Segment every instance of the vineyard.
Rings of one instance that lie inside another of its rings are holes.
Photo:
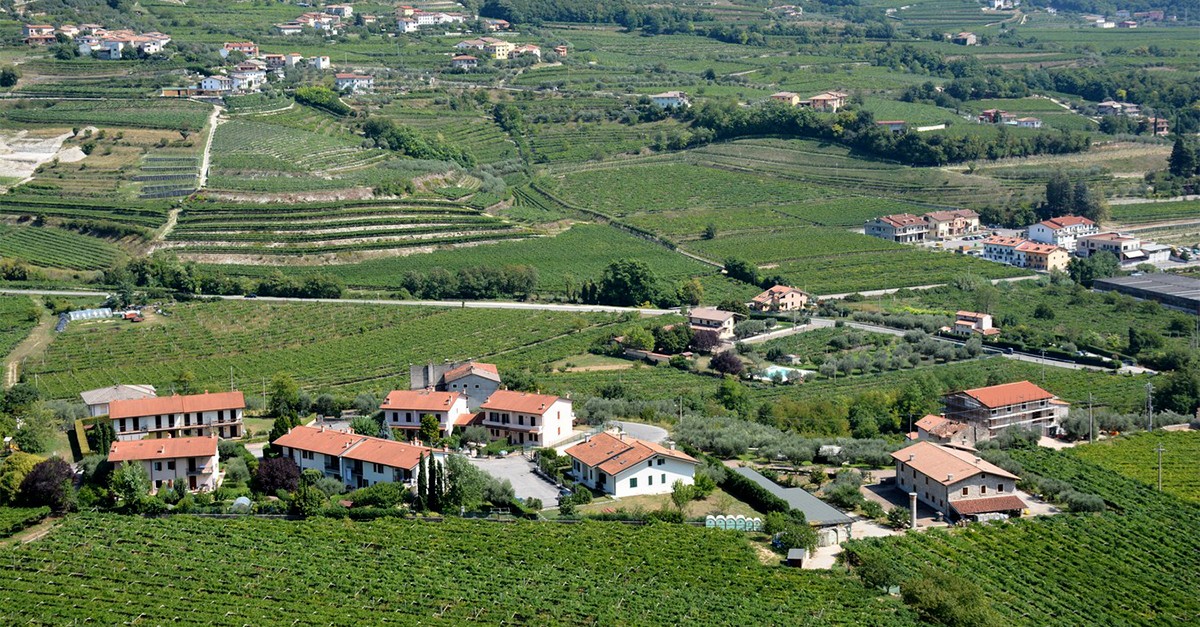
[[[1150,487],[1064,453],[1040,449],[1012,453],[1024,470],[1071,483],[1079,491],[1101,495],[1112,512],[1096,515],[1060,515],[998,524],[974,525],[962,530],[917,532],[890,538],[851,541],[845,546],[851,563],[869,562],[890,570],[901,583],[929,568],[976,582],[1008,625],[1193,625],[1200,616],[1200,601],[1187,583],[1200,575],[1200,506],[1155,491]]]
[[[45,507],[30,508],[12,507],[0,507],[0,538],[6,538],[44,519],[50,512],[49,508]]]
[[[234,254],[297,255],[351,252],[365,250],[427,251],[430,247],[489,242],[531,236],[531,232],[463,205],[432,201],[374,201],[331,203],[323,205],[297,204],[243,205],[194,201],[185,205],[177,227],[170,235],[167,247],[181,252]]]
[[[0,357],[7,356],[17,344],[26,337],[31,329],[36,325],[37,317],[40,313],[39,307],[28,296],[0,296]]]
[[[103,240],[56,228],[0,224],[0,256],[9,257],[37,266],[81,270],[98,270],[111,266],[121,253],[118,247]]]
[[[1196,475],[1200,470],[1200,433],[1196,432],[1160,432],[1134,434],[1071,449],[1071,454],[1082,459],[1153,486],[1157,486],[1158,472],[1156,447],[1160,445],[1165,449],[1162,458],[1162,486],[1164,491],[1190,501],[1200,503],[1200,481]]]
[[[71,516],[43,540],[0,552],[0,617],[10,624],[87,621],[109,624],[132,622],[236,625],[289,623],[614,625],[643,624],[650,615],[659,624],[913,625],[915,620],[899,602],[868,591],[846,575],[761,566],[742,534],[664,524],[635,528],[606,523],[556,524],[528,522],[501,524],[451,519],[440,523],[387,520],[362,523],[321,519],[299,522],[251,519],[209,520],[183,516],[155,519],[85,514]],[[413,582],[438,582],[415,588]]]
[[[408,364],[485,357],[614,320],[615,315],[471,309],[451,309],[325,303],[270,303],[224,301],[171,306],[166,316],[155,316],[136,326],[105,323],[74,323],[39,355],[30,358],[22,370],[30,377],[36,374],[40,391],[48,398],[73,398],[79,391],[110,385],[115,381],[138,381],[169,391],[173,379],[184,369],[195,372],[197,388],[228,389],[232,375],[235,387],[257,390],[285,365],[300,383],[312,390],[335,390],[349,394],[365,390],[380,391],[407,384]]]
[[[3,110],[2,117],[15,122],[49,124],[61,126],[97,125],[121,127],[199,131],[206,125],[211,108],[206,105],[184,100],[148,100],[112,98],[106,100],[84,101],[38,101],[34,103],[19,101],[16,106],[9,106]]]

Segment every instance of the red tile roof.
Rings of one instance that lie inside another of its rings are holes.
[[[950,485],[976,475],[983,473],[1016,480],[1018,477],[978,457],[975,453],[942,446],[926,441],[922,441],[892,453],[893,459],[907,464],[918,472],[943,485]]]
[[[1027,253],[1042,254],[1049,254],[1061,248],[1053,244],[1037,243],[1038,242],[1025,241],[1018,245],[1016,249]]]
[[[245,408],[245,400],[242,391],[210,393],[194,395],[122,400],[112,400],[109,405],[109,416],[113,419],[148,416],[202,412]]]
[[[327,455],[337,456],[367,436],[358,435],[322,427],[296,426],[272,442],[278,446],[284,446],[295,449],[311,451]]]
[[[467,362],[449,370],[443,376],[443,380],[447,382],[453,381],[472,374],[496,381],[500,381],[500,376],[497,367],[493,364],[477,362]]]
[[[984,406],[990,408],[997,408],[1019,403],[1041,400],[1053,399],[1054,395],[1034,384],[1028,381],[1011,383],[967,390],[960,392],[976,400]]]
[[[496,390],[480,408],[484,410],[513,412],[525,414],[544,415],[556,401],[562,400],[558,397],[551,395],[533,394],[507,390]]]
[[[789,294],[798,293],[807,297],[807,293],[801,290],[789,286],[775,285],[751,299],[755,302],[771,302],[774,297],[783,297]]]
[[[111,444],[108,461],[114,463],[126,461],[138,461],[201,457],[211,457],[217,455],[218,446],[216,437],[188,437],[180,438],[145,439],[130,441],[116,441]]]
[[[456,392],[440,392],[424,390],[396,390],[390,391],[380,408],[386,410],[441,411],[449,411],[462,395]]]
[[[925,219],[912,214],[905,213],[903,214],[895,214],[882,216],[877,219],[894,227],[901,227],[921,224],[925,224]]]
[[[622,439],[607,433],[600,433],[579,444],[566,449],[564,453],[591,467],[597,467],[604,472],[614,476],[656,455],[667,457],[690,463],[699,464],[697,460],[679,451],[669,449],[658,444],[626,436]]]
[[[996,497],[951,501],[950,506],[961,515],[974,515],[978,514],[1022,510],[1027,506],[1018,496],[998,496]]]
[[[378,438],[363,437],[360,442],[341,455],[345,458],[370,463],[376,463],[395,468],[412,469],[416,467],[422,454],[429,454],[432,449],[424,447]]]
[[[982,242],[986,245],[990,244],[995,245],[1011,247],[1016,247],[1026,241],[1025,239],[1018,237],[994,236],[990,236]]]

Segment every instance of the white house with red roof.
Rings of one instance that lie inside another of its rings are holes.
[[[804,309],[810,301],[811,296],[803,291],[789,286],[775,285],[753,298],[749,304],[749,309],[765,312],[798,311]]]
[[[185,482],[189,491],[211,491],[218,488],[223,477],[219,469],[218,440],[215,436],[207,436],[116,441],[111,444],[107,460],[114,465],[129,462],[141,464],[146,471],[151,483],[151,494],[161,489],[172,489],[177,482]]]
[[[676,480],[688,485],[694,484],[694,473],[699,461],[673,448],[619,434],[615,436],[605,432],[587,438],[582,442],[568,448],[563,452],[572,460],[571,472],[577,480],[592,489],[599,490],[617,497],[670,493]]]
[[[1067,415],[1070,406],[1053,394],[1028,381],[1010,383],[955,392],[944,397],[945,416],[970,424],[976,431],[978,440],[994,437],[1006,428],[1019,427],[1040,431],[1045,435],[1053,435],[1057,428],[1059,421]]]
[[[736,324],[736,314],[711,307],[699,307],[690,310],[687,314],[689,325],[694,333],[707,333],[714,334],[719,341],[728,341],[734,338],[734,328]]]
[[[360,93],[370,91],[374,89],[375,78],[373,76],[354,73],[339,73],[335,75],[335,86],[338,91],[348,91],[352,93]]]
[[[1071,215],[1065,215],[1036,223],[1027,228],[1027,238],[1032,241],[1047,244],[1052,244],[1070,251],[1075,250],[1077,239],[1083,236],[1099,233],[1099,228],[1094,221],[1084,217]]]
[[[912,243],[921,242],[925,240],[929,231],[929,225],[923,218],[909,213],[882,216],[868,221],[864,224],[864,234],[900,243]]]
[[[981,335],[986,337],[997,336],[1001,331],[993,326],[993,317],[989,314],[977,312],[963,311],[956,312],[954,326],[947,328],[950,332],[961,335]]]
[[[224,42],[223,49],[228,52],[240,52],[249,57],[254,57],[258,55],[259,49],[255,43],[251,42]]]
[[[229,392],[113,400],[109,402],[109,417],[118,440],[127,441],[151,438],[206,436],[215,435],[222,438],[237,438],[243,435],[243,412],[246,406],[243,393],[239,391]]]
[[[294,460],[302,471],[314,469],[353,488],[367,487],[379,483],[413,483],[419,475],[419,462],[422,455],[441,459],[445,454],[426,447],[322,427],[296,426],[272,443],[280,449],[283,457]]]
[[[942,239],[960,236],[978,231],[980,227],[980,221],[978,213],[969,209],[955,209],[934,211],[924,214],[923,218],[929,226],[927,237],[934,239]]]
[[[977,453],[922,441],[891,454],[896,464],[896,487],[904,492],[916,493],[918,499],[944,514],[950,520],[968,519],[972,520],[1020,517],[1026,505],[1016,493],[1017,476],[980,458]]]
[[[425,389],[427,390],[394,390],[389,393],[380,408],[383,413],[385,425],[391,428],[404,430],[411,438],[420,430],[422,418],[428,414],[437,418],[442,435],[448,438],[455,429],[467,425],[474,416],[468,409],[466,397],[458,392],[445,392]]]
[[[480,408],[484,415],[482,423],[493,440],[506,440],[511,444],[519,446],[550,447],[572,436],[575,418],[571,401],[557,396],[497,389]]]

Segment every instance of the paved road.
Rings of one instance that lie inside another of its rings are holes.
[[[946,283],[915,286],[903,288],[894,288],[835,294],[821,295],[815,296],[819,300],[824,300],[843,299],[848,296],[856,293],[866,297],[887,295],[892,294],[902,289],[919,290],[931,289],[944,286]],[[1035,279],[1042,275],[1033,274],[992,280],[992,284],[998,284],[1004,282],[1011,282]]]
[[[518,498],[536,498],[541,500],[544,507],[554,507],[557,503],[558,490],[556,486],[534,474],[534,465],[519,454],[503,458],[468,458],[469,462],[476,467],[501,480],[507,479],[512,483],[515,494]]]
[[[660,443],[669,437],[669,432],[665,429],[656,426],[633,422],[623,421],[612,421],[612,424],[621,428],[625,433],[634,438],[656,443]]]

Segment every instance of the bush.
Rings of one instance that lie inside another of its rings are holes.
[[[889,527],[898,530],[908,528],[911,523],[911,510],[904,507],[893,507],[887,511],[887,523]]]
[[[293,460],[286,458],[270,458],[261,460],[255,478],[256,489],[260,492],[266,494],[273,494],[281,490],[289,492],[295,491],[299,483],[300,473],[298,466]]]
[[[1100,496],[1092,494],[1078,492],[1073,490],[1069,490],[1059,495],[1059,498],[1062,502],[1072,512],[1101,512],[1106,509],[1105,502]]]
[[[18,502],[27,507],[47,506],[56,514],[63,514],[74,507],[75,497],[72,483],[74,472],[70,464],[57,456],[36,464],[20,483]]]
[[[724,351],[712,357],[710,361],[710,368],[720,373],[736,376],[741,374],[744,369],[744,364],[733,351]]]
[[[876,501],[870,500],[866,500],[861,507],[863,514],[869,518],[877,520],[884,517],[885,513],[883,506]]]
[[[296,89],[294,93],[294,98],[297,102],[326,110],[342,117],[351,113],[351,108],[340,100],[339,95],[330,88],[322,86],[307,86]]]
[[[352,501],[354,507],[369,507],[392,508],[401,503],[405,500],[407,489],[400,484],[392,483],[378,483],[372,486],[356,490],[350,493],[346,498]]]

